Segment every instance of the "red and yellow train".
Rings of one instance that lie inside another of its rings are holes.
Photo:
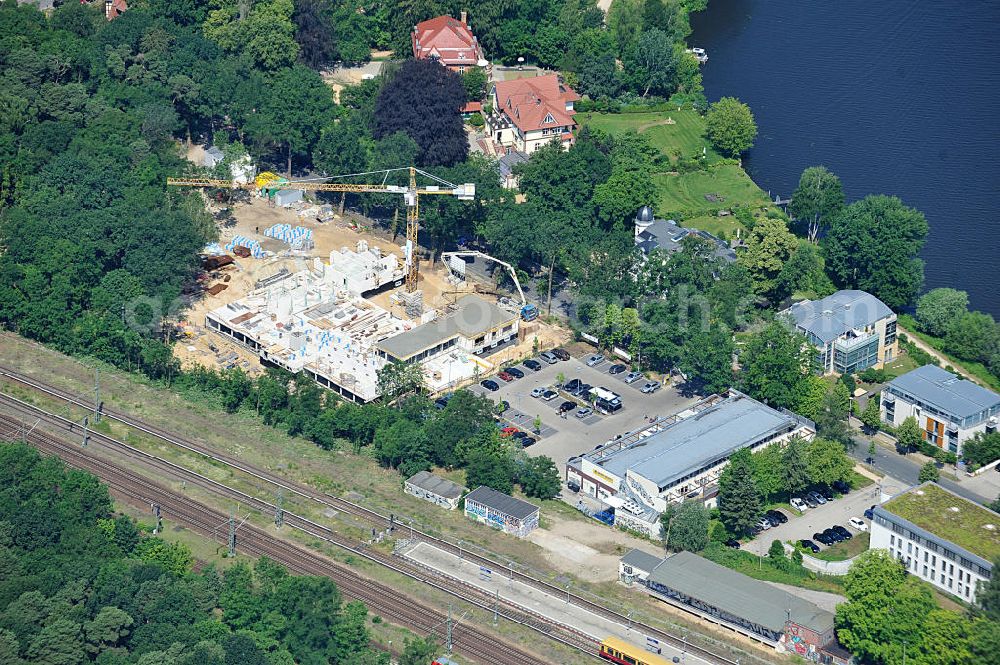
[[[622,665],[670,665],[670,661],[664,657],[635,646],[616,637],[609,637],[601,642],[599,649],[599,655],[610,662]]]

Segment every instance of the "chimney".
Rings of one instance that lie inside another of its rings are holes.
[[[467,11],[463,10],[460,14],[462,24],[467,25]]]

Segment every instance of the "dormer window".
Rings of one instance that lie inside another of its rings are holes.
[[[547,113],[544,119],[543,118],[543,123],[546,124],[554,123],[555,122],[554,118],[551,113]]]

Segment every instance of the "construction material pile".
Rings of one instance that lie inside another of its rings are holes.
[[[228,251],[233,251],[237,247],[243,247],[249,250],[251,256],[258,259],[266,257],[266,253],[260,245],[258,241],[241,235],[235,235],[224,248]]]
[[[289,224],[275,224],[264,231],[265,236],[279,240],[288,243],[292,249],[311,249],[313,246],[313,230],[302,226],[297,226],[293,227]]]

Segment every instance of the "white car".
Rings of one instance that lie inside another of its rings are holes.
[[[550,401],[559,395],[556,391],[550,389],[546,389],[541,395],[541,399],[545,401]]]
[[[790,500],[790,505],[801,512],[807,510],[808,506],[804,500],[798,497],[795,497]]]
[[[629,384],[633,383],[642,377],[642,373],[634,371],[627,374],[624,378],[624,382]]]
[[[860,532],[867,532],[868,528],[867,524],[861,519],[856,517],[853,517],[848,520],[849,525]]]

